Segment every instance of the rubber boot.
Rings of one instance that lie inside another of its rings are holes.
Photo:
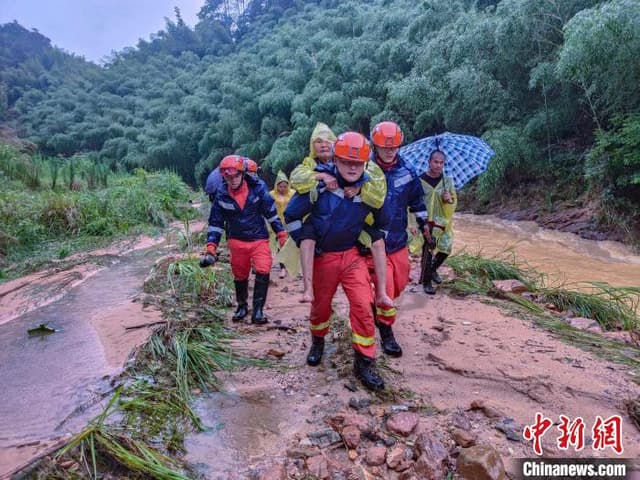
[[[425,293],[431,295],[435,295],[436,291],[432,283],[433,277],[433,255],[429,252],[427,257],[424,271],[422,281],[423,285],[423,289]]]
[[[380,333],[381,341],[384,353],[390,356],[394,357],[398,357],[402,356],[402,349],[397,342],[394,336],[393,332],[392,327],[381,323],[376,323]]]
[[[247,303],[248,295],[248,279],[246,280],[238,281],[234,281],[235,289],[236,292],[237,308],[233,315],[232,320],[235,322],[241,321],[248,313],[248,307]]]
[[[268,321],[263,312],[263,309],[266,301],[270,278],[268,274],[256,274],[255,278],[253,296],[253,300],[252,323],[257,324],[264,324]]]
[[[355,357],[354,364],[354,373],[361,381],[365,387],[371,390],[380,390],[384,389],[384,381],[378,373],[375,367],[375,359],[367,357],[354,350]]]
[[[317,366],[321,361],[323,355],[324,349],[324,338],[322,337],[312,335],[312,344],[309,352],[307,356],[307,364],[311,366]]]
[[[432,277],[433,282],[437,284],[442,284],[442,279],[437,272],[437,270],[442,264],[448,256],[448,254],[442,252],[438,252],[433,260]]]

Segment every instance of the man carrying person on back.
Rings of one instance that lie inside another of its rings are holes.
[[[376,261],[375,269],[378,274],[377,303],[385,305],[393,304],[385,290],[386,270],[384,260],[384,229],[388,221],[385,208],[376,209],[364,203],[359,195],[349,198],[344,193],[344,189],[352,187],[358,190],[366,180],[365,166],[370,154],[370,147],[365,137],[355,132],[347,132],[339,136],[334,146],[334,163],[316,165],[315,170],[320,173],[326,173],[337,181],[337,188],[330,191],[322,181],[317,188],[317,198],[314,202],[310,192],[305,194],[295,193],[285,211],[285,219],[292,239],[298,244],[306,238],[314,238],[316,255],[313,261],[313,298],[310,315],[310,326],[313,342],[306,360],[309,365],[315,366],[320,363],[324,350],[324,337],[328,333],[331,314],[331,302],[340,283],[349,301],[349,316],[352,332],[352,343],[355,358],[354,371],[366,387],[372,389],[384,389],[384,383],[375,368],[375,327],[371,305],[374,301],[366,260],[358,252],[356,244],[367,216],[372,213],[374,220],[369,229]],[[302,219],[308,215],[308,219],[303,223]]]

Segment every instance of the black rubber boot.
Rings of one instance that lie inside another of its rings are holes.
[[[240,321],[246,317],[248,313],[248,307],[247,303],[248,295],[248,279],[246,280],[238,281],[234,281],[235,289],[236,292],[237,308],[232,318],[234,322]]]
[[[323,355],[324,347],[324,338],[322,337],[312,335],[312,344],[309,352],[307,356],[307,364],[311,366],[317,366],[321,361]]]
[[[425,293],[431,295],[435,295],[436,291],[432,283],[433,277],[433,256],[430,251],[429,251],[425,260],[425,267],[422,276],[423,289]]]
[[[269,274],[256,274],[255,278],[253,296],[253,300],[252,323],[259,324],[264,324],[268,321],[263,311],[267,296],[269,284]]]
[[[384,381],[378,373],[375,367],[375,359],[367,357],[354,350],[355,357],[354,366],[354,373],[361,381],[365,387],[371,390],[380,390],[384,389]]]
[[[432,265],[433,263],[432,272],[432,279],[434,283],[438,284],[442,284],[442,279],[437,272],[437,270],[442,264],[448,256],[448,254],[442,252],[438,252],[433,260]]]
[[[381,341],[384,353],[390,356],[394,357],[398,357],[402,356],[402,349],[397,342],[392,331],[392,327],[381,323],[376,323],[380,333]]]

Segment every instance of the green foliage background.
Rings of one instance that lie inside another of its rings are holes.
[[[114,55],[101,67],[51,47],[47,38],[13,23],[0,26],[0,114],[38,145],[43,154],[69,157],[83,151],[113,169],[173,169],[188,182],[199,186],[226,153],[239,153],[257,159],[268,178],[280,169],[288,171],[307,153],[309,133],[317,120],[327,123],[337,131],[353,129],[366,133],[381,118],[400,123],[409,141],[446,130],[483,136],[493,144],[497,153],[488,172],[477,180],[475,194],[483,203],[528,184],[543,184],[547,188],[579,194],[599,195],[613,218],[621,211],[632,225],[640,223],[640,155],[638,135],[640,98],[640,9],[636,0],[500,0],[496,1],[384,0],[282,0],[230,1],[206,0],[193,29],[183,23],[179,10],[160,33]]]

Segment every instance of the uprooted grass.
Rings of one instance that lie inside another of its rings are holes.
[[[447,258],[447,262],[456,272],[456,280],[444,283],[456,293],[464,295],[474,293],[505,299],[513,302],[522,315],[571,344],[609,360],[632,367],[636,373],[634,380],[640,383],[640,349],[602,336],[591,332],[574,328],[568,322],[557,316],[557,312],[564,312],[569,316],[580,316],[594,319],[605,329],[613,330],[622,329],[631,331],[639,328],[638,312],[640,300],[640,288],[615,287],[602,283],[590,283],[552,287],[544,286],[544,277],[525,265],[519,265],[511,255],[500,257],[485,258],[464,253]],[[492,280],[517,279],[526,285],[529,291],[527,296],[502,292],[493,287]],[[551,304],[556,311],[555,315],[548,309]]]
[[[121,379],[122,383],[102,414],[63,448],[56,458],[72,459],[90,478],[101,478],[105,471],[112,478],[157,478],[173,480],[188,478],[184,473],[188,468],[177,459],[184,450],[184,435],[190,431],[206,429],[190,405],[195,392],[222,389],[219,372],[231,370],[247,365],[263,365],[263,362],[244,357],[232,348],[233,332],[227,330],[219,320],[225,307],[229,305],[229,299],[223,288],[231,282],[227,269],[194,269],[195,259],[172,258],[166,261],[159,261],[146,281],[152,287],[146,290],[160,293],[155,302],[163,309],[167,322],[156,329],[146,345],[139,349],[134,362],[129,366]],[[55,464],[43,467],[40,478],[74,478],[74,473],[57,468]],[[106,418],[118,418],[107,425]]]
[[[502,256],[488,257],[476,256],[464,253],[447,258],[447,264],[453,268],[457,276],[454,282],[446,284],[455,292],[461,294],[481,294],[510,299],[532,312],[541,315],[547,313],[546,304],[552,304],[557,310],[596,320],[605,329],[611,330],[616,329],[633,330],[639,328],[638,310],[640,306],[640,288],[616,287],[596,282],[555,287],[544,286],[544,276],[526,264],[517,262],[511,251]],[[496,289],[491,282],[495,281],[508,279],[519,280],[525,285],[534,301],[519,295],[505,294]]]

